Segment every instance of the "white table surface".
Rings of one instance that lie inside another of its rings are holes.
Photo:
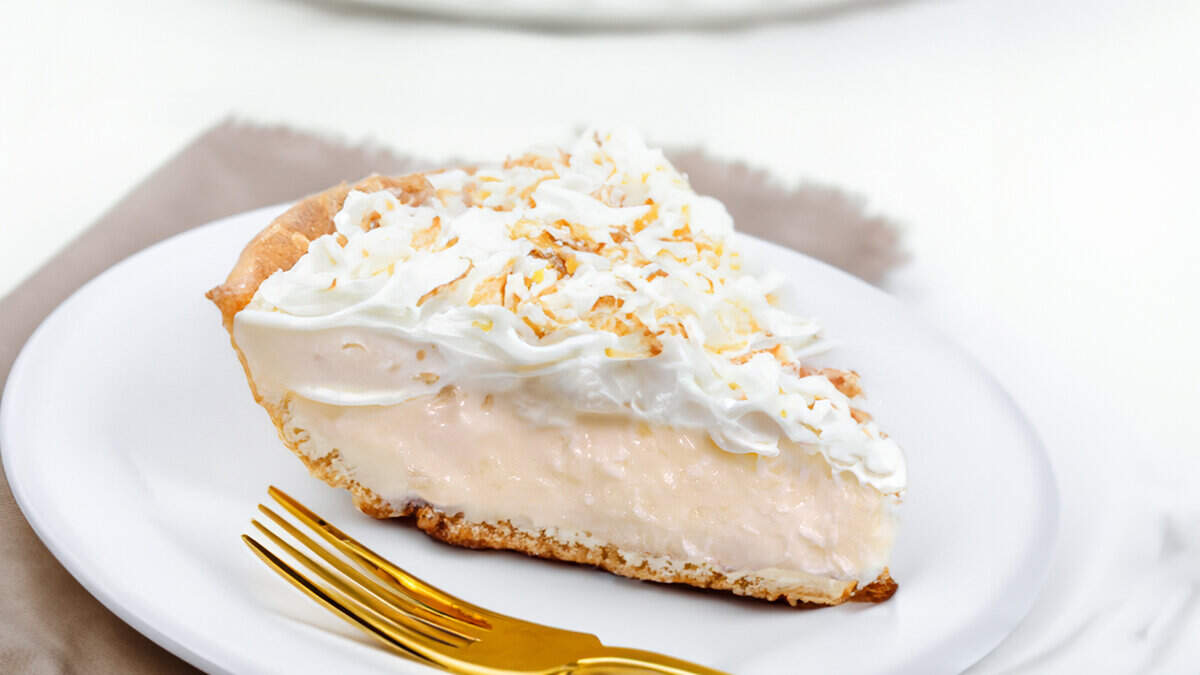
[[[533,140],[561,140],[582,123],[630,123],[663,145],[700,144],[717,154],[769,168],[783,181],[816,180],[852,189],[904,226],[913,261],[887,287],[959,340],[996,372],[1037,425],[1052,455],[1063,494],[1063,532],[1048,589],[1024,626],[975,670],[988,673],[1013,671],[1196,672],[1200,667],[1200,478],[1200,234],[1200,2],[902,1],[813,19],[731,31],[579,34],[474,26],[286,1],[141,3],[121,0],[108,3],[27,2],[8,8],[0,25],[0,189],[8,212],[0,224],[0,295],[10,289],[190,138],[230,113],[389,145],[428,157],[496,157]]]

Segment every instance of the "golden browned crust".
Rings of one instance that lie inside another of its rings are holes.
[[[286,400],[278,407],[259,396],[244,356],[235,341],[233,345],[242,363],[255,400],[267,410],[284,444],[304,462],[311,474],[333,486],[348,489],[360,511],[377,518],[413,517],[421,530],[433,538],[461,547],[512,550],[543,558],[590,565],[625,577],[665,583],[678,583],[772,601],[783,599],[793,606],[808,604],[833,605],[848,601],[881,602],[891,597],[898,587],[886,568],[875,581],[859,589],[856,582],[793,574],[786,582],[770,576],[747,572],[729,572],[709,565],[631,556],[610,545],[585,543],[516,527],[507,522],[489,523],[466,521],[461,514],[447,514],[429,505],[412,502],[390,504],[340,469],[337,449],[315,460],[299,449],[297,438],[306,434],[301,430],[285,431]],[[367,191],[390,189],[407,204],[422,204],[433,192],[423,173],[398,177],[370,176],[351,186],[343,184],[305,198],[282,214],[247,244],[225,282],[206,293],[222,312],[223,323],[232,336],[233,317],[249,303],[261,283],[278,269],[289,269],[303,256],[312,240],[334,231],[333,219],[351,189]],[[831,371],[835,387],[857,389],[857,375],[847,371]]]

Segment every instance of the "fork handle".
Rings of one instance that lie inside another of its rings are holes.
[[[602,647],[598,652],[584,658],[577,659],[576,663],[580,668],[575,672],[586,672],[592,670],[606,669],[647,671],[669,675],[728,675],[724,672],[652,652],[629,648],[617,647]]]

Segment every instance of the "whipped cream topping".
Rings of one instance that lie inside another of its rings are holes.
[[[833,466],[886,493],[899,493],[905,487],[905,462],[901,452],[825,373],[804,367],[801,360],[829,348],[817,324],[778,307],[782,276],[748,274],[733,244],[733,221],[718,200],[696,194],[658,150],[649,149],[633,131],[585,132],[568,152],[552,148],[533,150],[496,168],[428,173],[428,195],[412,206],[388,191],[350,193],[334,220],[336,233],[315,239],[297,264],[264,280],[250,304],[235,317],[235,337],[254,331],[258,341],[278,339],[277,348],[256,351],[289,354],[308,336],[321,335],[334,347],[315,361],[354,357],[374,335],[393,342],[372,358],[374,369],[315,368],[311,360],[275,358],[270,374],[254,373],[261,386],[282,388],[318,402],[342,405],[389,405],[436,393],[448,385],[512,395],[528,422],[543,425],[569,425],[580,412],[624,414],[654,424],[704,431],[724,451],[774,456],[785,438],[824,455]]]

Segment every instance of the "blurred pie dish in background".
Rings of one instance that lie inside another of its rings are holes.
[[[887,600],[898,588],[887,572],[907,470],[902,452],[861,407],[860,379],[854,371],[810,366],[810,358],[832,348],[818,324],[783,308],[789,290],[778,275],[751,267],[737,251],[732,220],[719,201],[695,193],[681,173],[630,130],[588,130],[569,148],[535,148],[493,167],[451,169],[394,177],[374,176],[306,198],[273,221],[248,244],[225,282],[208,293],[222,314],[256,400],[267,410],[283,442],[319,478],[350,491],[359,510],[377,518],[410,517],[432,537],[460,546],[504,549],[591,565],[628,577],[709,588],[794,604]]]
[[[578,28],[606,28],[688,26],[720,26],[734,23],[793,17],[818,16],[847,10],[861,4],[872,5],[861,0],[529,0],[326,0],[332,5],[428,15],[455,19]]]

